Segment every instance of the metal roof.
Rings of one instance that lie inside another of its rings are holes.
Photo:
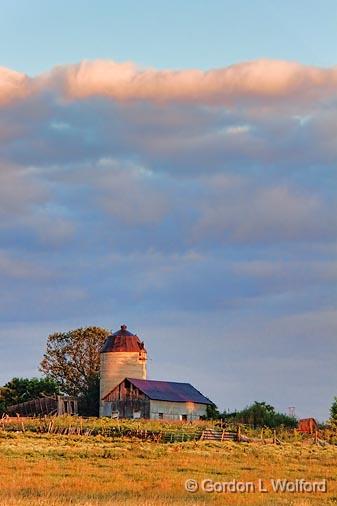
[[[191,402],[203,404],[214,404],[209,399],[201,394],[198,390],[188,383],[184,383],[164,381],[149,380],[125,378],[131,383],[140,390],[152,400],[157,400],[179,402]]]
[[[122,325],[120,329],[116,332],[108,336],[102,347],[100,351],[101,353],[112,352],[133,352],[146,351],[144,347],[144,343],[140,340],[138,336],[128,331],[126,325]]]

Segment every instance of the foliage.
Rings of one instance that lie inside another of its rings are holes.
[[[139,419],[82,418],[65,415],[60,417],[24,418],[12,418],[0,420],[0,439],[1,433],[14,434],[22,431],[28,433],[57,435],[66,434],[72,436],[84,437],[95,436],[99,438],[104,437],[116,441],[149,441],[167,443],[198,441],[204,429],[212,429],[221,430],[218,422],[207,420],[197,420],[193,422]],[[276,429],[277,438],[286,443],[307,443],[312,437],[282,426]],[[271,439],[274,435],[274,428],[256,428],[246,425],[241,425],[241,434],[247,436],[257,443],[262,438],[266,440]],[[333,445],[337,445],[337,425],[320,431],[319,438]],[[225,424],[225,431],[237,431],[237,426],[232,424]]]
[[[281,426],[297,428],[297,422],[296,418],[288,416],[284,414],[275,411],[274,407],[264,402],[259,402],[255,401],[255,402],[241,411],[229,414],[224,413],[223,418],[229,420],[239,423],[250,425],[254,427],[268,427],[273,428]]]
[[[7,389],[4,387],[0,387],[0,414],[4,413],[6,408],[6,405],[5,396],[8,389]]]
[[[68,395],[79,397],[79,405],[81,414],[94,416],[98,414],[98,409],[99,397],[98,393],[99,385],[99,352],[106,338],[110,334],[108,330],[98,327],[85,327],[62,333],[56,333],[49,335],[47,342],[47,348],[40,366],[40,370],[55,381],[59,385],[62,392]]]
[[[330,410],[330,414],[332,421],[337,422],[337,397],[334,397],[334,400],[331,406]]]
[[[97,418],[93,417],[89,418],[75,417],[65,415],[60,417],[25,418],[11,419],[3,421],[2,429],[11,432],[15,432],[23,430],[37,433],[70,434],[102,436],[115,439],[128,438],[146,440],[157,440],[159,435],[163,435],[166,442],[197,440],[199,439],[203,430],[207,427],[212,426],[212,422],[203,421],[189,422],[156,420],[136,419],[123,419]]]
[[[218,409],[216,405],[214,404],[209,404],[211,405],[207,405],[206,412],[206,416],[205,418],[209,420],[216,420],[220,418],[220,414]]]
[[[80,414],[84,416],[98,416],[99,412],[99,399],[100,381],[99,374],[95,374],[94,376],[88,378],[88,381],[86,389],[78,395],[79,400],[78,409]]]
[[[3,386],[0,390],[0,411],[4,412],[7,406],[27,401],[46,395],[53,395],[59,393],[59,388],[56,382],[52,379],[48,377],[44,378],[21,378],[15,377]]]

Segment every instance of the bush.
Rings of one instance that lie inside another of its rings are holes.
[[[241,411],[229,414],[225,413],[222,415],[224,419],[237,423],[249,425],[255,428],[260,427],[265,427],[274,428],[282,426],[292,428],[298,427],[296,418],[288,416],[284,414],[275,411],[274,407],[264,402],[255,402]]]
[[[0,390],[0,412],[4,413],[8,406],[35,399],[45,395],[47,396],[57,394],[59,393],[59,387],[51,378],[21,378],[15,377],[3,386]]]

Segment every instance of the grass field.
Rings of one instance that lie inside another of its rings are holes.
[[[324,447],[300,443],[285,443],[279,446],[238,443],[189,442],[169,444],[111,439],[103,436],[72,436],[29,433],[10,433],[2,431],[0,435],[0,505],[5,506],[122,505],[200,505],[204,504],[229,505],[308,505],[337,504],[337,447],[332,445]],[[186,492],[184,485],[185,480],[190,478],[200,481],[209,478],[217,482],[234,480],[255,483],[260,478],[266,480],[266,486],[270,489],[269,479],[297,479],[316,480],[327,479],[327,493],[277,493],[270,491],[266,493],[208,493],[199,490],[195,493]]]

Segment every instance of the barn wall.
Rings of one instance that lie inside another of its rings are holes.
[[[146,399],[129,399],[125,400],[120,400],[104,401],[102,411],[102,416],[106,416],[110,417],[115,415],[116,417],[123,418],[150,418],[150,401]]]
[[[162,401],[156,400],[150,400],[150,419],[159,419],[159,413],[163,413],[163,419],[172,420],[181,420],[182,415],[187,415],[187,420],[191,421],[194,420],[199,420],[201,416],[205,416],[206,412],[207,406],[203,404],[194,403],[188,402],[186,403],[180,402]]]
[[[148,397],[141,391],[130,382],[126,378],[125,380],[115,387],[104,399],[104,401],[109,401],[133,399],[148,399]]]
[[[105,408],[102,399],[107,394],[126,377],[130,377],[140,379],[146,379],[147,374],[146,369],[146,359],[142,358],[140,352],[108,352],[100,354],[100,416],[110,416],[103,413]]]

